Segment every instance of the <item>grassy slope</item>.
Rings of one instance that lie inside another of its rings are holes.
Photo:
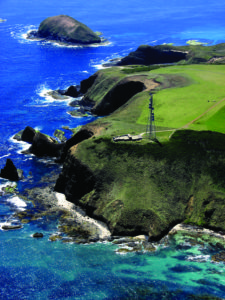
[[[171,74],[182,74],[191,77],[194,83],[186,87],[166,89],[161,91],[155,95],[154,99],[155,103],[156,125],[166,127],[180,128],[203,113],[225,97],[224,83],[225,81],[225,65],[218,66],[214,65],[187,65],[185,66],[175,66],[153,71],[150,73]],[[192,129],[197,130],[214,130],[214,124],[212,127],[212,118],[210,122],[205,122],[209,119],[220,109],[225,105],[225,102],[220,105],[215,107],[205,116],[203,122],[200,120],[191,126]],[[146,124],[146,120],[148,115],[148,110],[143,109],[140,117],[137,122],[140,124]],[[217,131],[225,133],[225,127],[224,127]],[[148,101],[146,98],[146,108]]]
[[[73,154],[90,167],[97,179],[96,189],[82,198],[80,204],[87,205],[95,208],[95,215],[106,219],[114,233],[127,234],[147,233],[154,238],[159,237],[174,224],[181,221],[193,222],[197,224],[225,230],[225,222],[223,216],[225,205],[225,178],[224,174],[225,160],[225,136],[219,133],[187,131],[178,131],[168,140],[170,132],[166,131],[158,134],[159,139],[163,144],[163,148],[145,139],[136,143],[126,142],[114,143],[111,138],[116,135],[127,133],[139,133],[145,131],[148,114],[148,92],[144,91],[136,95],[126,104],[108,117],[99,119],[87,126],[102,129],[95,137],[83,142],[77,147],[72,150]],[[225,71],[225,66],[189,65],[164,68],[152,71],[148,75],[168,82],[168,78],[180,74],[192,80],[193,84],[186,86],[167,89],[158,91],[154,96],[156,121],[161,127],[174,128],[180,128],[203,113],[217,102],[207,102],[213,100],[218,102],[225,97],[224,83]],[[218,128],[219,132],[224,133],[225,103],[221,103],[191,126],[195,129],[211,129]],[[167,74],[167,78],[162,77],[163,74]],[[103,70],[106,73],[112,70]]]
[[[98,72],[99,75],[95,81],[95,83],[91,89],[89,89],[85,95],[85,98],[89,98],[96,103],[95,104],[97,105],[112,87],[124,77],[124,74],[120,72],[120,68],[109,68],[111,69],[102,70]]]
[[[225,178],[223,170],[225,165],[225,157],[224,153],[225,137],[221,134],[206,132],[187,131],[175,133],[169,143],[164,143],[163,147],[149,143],[144,144],[138,143],[113,143],[111,139],[105,137],[92,139],[81,144],[76,151],[76,156],[91,168],[97,179],[97,187],[95,191],[88,194],[80,200],[80,204],[96,207],[95,216],[103,216],[109,223],[110,227],[117,234],[131,234],[146,233],[153,237],[159,237],[174,224],[185,220],[200,225],[208,226],[225,230],[224,212],[225,200],[224,186]]]
[[[173,66],[150,71],[151,72],[140,72],[136,75],[144,74],[153,79],[163,83],[164,87],[171,86],[176,86],[169,88],[160,90],[156,92],[153,99],[155,108],[155,123],[158,131],[181,128],[196,118],[203,114],[208,110],[208,112],[194,123],[189,125],[188,128],[196,130],[212,130],[225,133],[225,126],[223,126],[224,108],[225,102],[215,105],[225,97],[224,87],[225,77],[225,65],[186,65],[184,66]],[[96,123],[109,122],[108,131],[112,136],[129,133],[134,134],[145,132],[149,113],[148,107],[149,99],[148,91],[144,91],[136,95],[126,104],[115,112],[106,118],[98,120]],[[103,76],[100,76],[96,85],[86,94],[91,96],[98,103],[103,96],[121,79],[125,76],[134,76],[135,73],[128,75],[122,70],[117,68],[106,69],[101,71]],[[158,133],[159,138],[167,137],[171,134],[167,131]],[[181,81],[182,77],[186,78],[189,83],[188,85]],[[180,88],[180,84],[185,85]]]

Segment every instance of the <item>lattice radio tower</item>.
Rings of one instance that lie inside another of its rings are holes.
[[[155,140],[156,138],[155,122],[153,102],[153,97],[152,93],[149,93],[150,97],[149,102],[149,116],[146,130],[147,138],[152,139],[150,140]]]

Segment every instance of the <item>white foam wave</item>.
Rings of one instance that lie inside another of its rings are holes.
[[[76,45],[70,44],[65,43],[56,41],[44,41],[44,42],[49,44],[50,43],[55,46],[58,47],[75,48],[88,48],[92,47],[96,48],[97,47],[108,46],[112,44],[112,42],[106,41],[99,44],[100,43],[86,45],[80,44]]]
[[[5,226],[10,226],[11,224],[11,222],[6,222],[8,221],[4,222],[0,222],[0,230],[2,230],[3,232],[2,226],[7,225]]]
[[[45,104],[35,105],[29,105],[32,107],[49,107],[51,105],[52,106],[50,103],[49,104]],[[54,104],[53,106],[55,106]]]
[[[6,179],[1,178],[1,180],[4,182],[0,184],[0,190],[1,190],[5,187],[10,186],[11,187],[15,187],[17,184],[14,182],[9,181]]]
[[[1,157],[0,158],[0,159],[10,156],[11,154],[10,153]]]
[[[46,101],[51,103],[52,102],[57,101],[49,94],[54,91],[50,89],[49,89],[44,86],[41,87],[43,88],[39,88],[41,89],[37,92],[40,97],[45,98]]]
[[[47,158],[49,159],[40,158],[38,161],[42,163],[49,164],[55,164],[55,162],[54,158]]]
[[[210,260],[210,255],[189,255],[191,256],[187,256],[186,259],[186,260],[196,262],[205,262]]]
[[[17,196],[7,199],[7,202],[11,202],[9,203],[16,207],[16,209],[21,211],[25,210],[26,205],[27,206],[26,202],[21,199]]]
[[[0,222],[0,230],[7,230],[2,228],[4,226],[16,226],[20,225],[21,226],[20,222],[16,219],[11,216],[5,221],[4,222]],[[15,229],[17,229],[16,227]]]
[[[38,38],[33,37],[32,39],[28,38],[30,32],[33,31],[37,31],[37,27],[33,25],[31,25],[25,27],[22,34],[19,35],[19,37],[26,41],[33,42],[40,42],[47,45],[50,44],[57,47],[76,48],[96,47],[107,46],[111,44],[111,42],[107,41],[102,41],[99,45],[99,43],[87,45],[79,44],[71,44],[63,42],[52,40],[47,40],[43,38]],[[15,35],[14,31],[13,33],[12,31],[11,34]]]
[[[9,138],[10,142],[12,142],[18,145],[20,149],[16,152],[19,154],[21,154],[21,151],[25,151],[29,149],[31,145],[23,141],[19,141],[15,139],[13,139],[13,136]]]
[[[25,26],[22,24],[17,24],[12,28],[10,33],[11,37],[16,39],[20,42],[18,43],[29,43],[33,40],[31,40],[27,38],[29,33],[30,32],[37,29],[38,28],[34,25],[31,25]]]
[[[100,61],[96,60],[91,60],[91,65],[96,68],[99,69],[104,69],[112,67],[112,66],[121,61],[122,57],[123,57],[128,54],[116,52],[112,55],[107,57],[103,60]]]
[[[108,68],[106,67],[101,64],[96,64],[98,65],[94,65],[95,68],[99,70]]]
[[[65,103],[71,102],[72,98],[73,100],[74,98],[67,96],[62,96],[62,98],[61,99],[60,94],[58,95],[59,97],[57,100],[53,95],[54,90],[53,90],[49,88],[44,85],[41,85],[36,91],[39,96],[45,99],[44,102],[51,103],[58,102],[56,103],[67,102]]]
[[[40,131],[44,128],[41,126],[37,126],[33,128],[37,131]]]

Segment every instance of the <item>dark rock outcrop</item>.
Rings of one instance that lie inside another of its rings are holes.
[[[33,238],[42,238],[44,236],[43,233],[41,233],[37,232],[33,234]]]
[[[53,132],[55,133],[53,134],[59,141],[64,143],[65,141],[66,143],[67,138],[65,136],[65,132],[59,129],[57,129]]]
[[[173,63],[178,62],[178,61],[186,59],[187,54],[186,52],[174,50],[173,48],[165,45],[166,46],[160,45],[162,46],[153,46],[143,45],[138,47],[137,51],[132,52],[127,56],[121,59],[122,60],[116,64],[119,65],[149,65],[154,64]]]
[[[212,256],[212,261],[219,262],[225,262],[225,251],[222,251],[213,255]]]
[[[36,130],[29,126],[28,126],[23,130],[19,131],[18,133],[13,136],[13,139],[20,141],[24,141],[30,143],[34,142],[33,141],[34,135],[36,134]]]
[[[29,151],[37,156],[44,156],[59,157],[64,144],[60,144],[56,142],[57,141],[43,134],[44,133],[37,132],[34,137],[32,145],[29,150]]]
[[[92,172],[86,165],[82,164],[79,160],[72,156],[68,154],[64,163],[63,169],[57,181],[56,180],[55,191],[57,192],[65,194],[68,201],[70,201],[76,204],[81,197],[93,190],[96,181],[94,176]]]
[[[33,139],[36,133],[35,129],[31,128],[33,127],[27,126],[23,131],[21,136],[21,140],[26,142],[31,143],[33,142]]]
[[[142,91],[146,88],[143,82],[139,81],[131,80],[125,78],[118,83],[109,91],[98,105],[92,109],[92,112],[97,115],[101,116],[106,115],[111,113],[120,107],[136,94]]]
[[[89,88],[93,85],[95,81],[98,76],[96,73],[92,75],[88,78],[81,81],[80,86],[80,92],[83,94],[85,94]]]
[[[65,160],[68,150],[73,146],[83,141],[84,140],[88,139],[92,137],[94,133],[91,131],[85,128],[83,128],[77,132],[73,137],[67,140],[63,148],[59,161],[62,162]]]
[[[23,132],[23,130],[20,131],[13,136],[13,140],[14,139],[18,141],[21,141],[21,136]]]
[[[0,176],[1,177],[7,179],[11,181],[19,181],[22,177],[22,171],[17,169],[11,159],[8,158],[6,162],[5,168],[1,169]]]
[[[73,97],[75,98],[79,96],[79,92],[76,87],[77,86],[72,86],[74,85],[70,86],[67,90],[62,93],[62,95]]]
[[[88,27],[84,24],[76,20],[69,16],[65,15],[60,15],[56,16],[50,17],[42,21],[37,32],[32,31],[27,38],[42,38],[50,40],[56,40],[61,42],[79,44],[85,44],[100,43],[101,41],[100,37],[96,34]]]
[[[7,225],[2,225],[1,229],[2,228],[4,230],[10,230],[21,229],[22,227],[22,225],[9,225],[5,224]]]

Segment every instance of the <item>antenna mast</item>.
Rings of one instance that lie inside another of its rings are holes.
[[[149,93],[150,97],[149,102],[149,115],[146,131],[147,137],[152,140],[155,140],[156,138],[156,133],[155,126],[154,115],[153,98],[153,97],[152,93]]]

